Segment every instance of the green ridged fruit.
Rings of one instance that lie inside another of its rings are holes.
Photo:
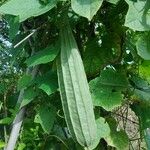
[[[57,71],[60,91],[62,104],[65,117],[67,125],[71,135],[73,138],[75,140],[81,145],[86,148],[91,147],[96,137],[96,125],[91,95],[89,89],[89,87],[84,69],[83,63],[75,40],[72,32],[68,22],[64,27],[62,27],[60,32],[61,46],[61,51],[60,56],[57,61]]]

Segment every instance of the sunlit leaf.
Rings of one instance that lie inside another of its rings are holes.
[[[111,69],[107,69],[109,70],[104,70],[101,74],[101,76],[94,79],[90,81],[90,87],[93,100],[93,104],[96,106],[100,106],[109,111],[110,111],[116,107],[120,106],[122,102],[123,98],[123,95],[121,94],[121,90],[125,89],[127,87],[128,83],[124,75],[121,74],[116,72]]]
[[[138,0],[134,1],[130,0],[126,0],[127,4],[128,2],[129,8],[129,9],[126,16],[125,22],[125,26],[126,26],[134,30],[141,31],[146,31],[150,30],[150,12],[149,5],[150,1],[148,0]]]
[[[140,120],[141,129],[143,130],[149,128],[150,128],[150,111],[149,111],[150,109],[150,105],[149,105],[145,103],[140,103],[138,104],[134,103],[131,107],[132,109],[139,118]]]
[[[144,59],[146,60],[150,60],[150,41],[149,43],[150,39],[150,34],[144,34],[140,35],[140,36],[136,44],[137,51],[139,56],[140,56]]]
[[[13,118],[5,117],[7,118],[4,118],[0,120],[0,124],[9,124],[7,125],[11,124],[12,120],[13,122]]]
[[[31,66],[40,65],[38,64],[43,64],[53,61],[57,55],[59,51],[58,47],[49,46],[43,50],[40,51],[36,54],[32,56],[24,62],[26,63],[26,64],[31,67]]]
[[[117,149],[118,150],[128,150],[129,148],[129,140],[127,134],[122,130],[120,131],[116,132],[118,131],[112,132],[114,131],[111,132],[109,137],[107,138],[106,139],[106,140],[108,144],[109,145],[113,147],[116,147]]]
[[[131,81],[135,84],[133,85],[134,89],[134,93],[136,97],[144,102],[146,102],[150,103],[150,86],[147,81],[146,81],[139,77],[135,76],[134,75],[131,79]]]
[[[75,12],[81,16],[88,18],[90,21],[93,17],[97,12],[102,4],[103,0],[71,0],[71,4],[72,8]]]
[[[150,84],[150,61],[144,61],[140,64],[139,69],[140,78],[141,77],[144,79]]]
[[[103,65],[108,63],[111,59],[112,61],[112,55],[109,48],[108,50],[107,48],[107,50],[101,47],[100,46],[100,45],[97,40],[97,39],[94,38],[94,39],[88,41],[86,45],[85,50],[83,54],[83,61],[86,73],[89,77],[92,77],[98,74],[99,74],[100,70]]]
[[[29,18],[34,16],[38,16],[44,13],[45,13],[51,9],[56,5],[57,0],[51,0],[47,5],[43,5],[37,0],[11,0],[7,2],[0,7],[0,13],[8,14],[16,16],[19,16],[19,21],[21,22]]]
[[[38,91],[36,91],[31,87],[27,89],[24,91],[23,99],[21,103],[21,107],[22,107],[28,104],[38,95]]]
[[[108,145],[113,146],[111,147],[116,147],[117,149],[118,150],[128,150],[129,148],[129,140],[128,135],[124,132],[126,131],[121,130],[119,131],[115,130],[117,129],[117,125],[115,120],[112,118],[110,119],[109,117],[108,120],[107,120],[111,130],[110,135],[104,139],[107,141]]]
[[[57,74],[50,72],[49,72],[43,76],[39,77],[36,79],[36,84],[39,86],[37,87],[41,89],[49,95],[55,92],[58,88]]]
[[[19,17],[17,16],[10,15],[6,15],[5,18],[8,22],[9,26],[9,36],[11,39],[15,39],[14,38],[18,32],[19,30],[20,25],[19,21]]]
[[[0,148],[4,148],[5,146],[5,142],[1,141],[0,142]]]
[[[49,134],[53,126],[55,120],[56,112],[55,108],[51,106],[52,107],[50,107],[46,105],[42,105],[39,109],[37,115],[35,117],[35,121],[36,123],[40,123],[44,131]]]
[[[97,146],[100,141],[101,138],[105,138],[109,136],[110,134],[110,129],[108,124],[105,120],[104,118],[100,117],[97,119],[96,118],[97,130],[97,137],[94,144],[89,148],[93,149]]]
[[[31,83],[32,77],[31,75],[25,75],[27,74],[24,75],[20,78],[18,82],[17,89],[20,90],[23,88],[27,88],[27,86]]]

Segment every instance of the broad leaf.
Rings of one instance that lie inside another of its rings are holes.
[[[7,21],[9,25],[9,36],[11,39],[15,39],[14,38],[18,32],[20,25],[19,21],[19,17],[17,16],[10,15],[6,15],[5,18]]]
[[[56,5],[57,1],[58,0],[52,0],[46,5],[44,5],[40,4],[39,0],[11,0],[7,2],[0,7],[0,13],[13,15],[15,16],[19,16],[19,21],[22,22],[27,19],[34,16],[38,16],[44,13],[45,13],[51,9]]]
[[[150,103],[150,86],[149,89],[145,90],[143,90],[135,89],[134,93],[138,96],[139,99],[146,101]]]
[[[56,115],[56,111],[54,107],[50,106],[52,107],[50,107],[46,105],[42,105],[39,109],[37,115],[35,117],[35,121],[36,123],[40,123],[44,131],[49,134],[53,126],[55,119]]]
[[[149,82],[147,82],[141,78],[136,76],[134,76],[131,78],[131,82],[132,81],[134,85],[133,84],[134,89],[134,93],[136,97],[137,98],[145,102],[146,102],[150,103],[150,85],[147,83]]]
[[[123,99],[123,95],[121,94],[121,90],[124,90],[127,86],[128,84],[125,77],[121,74],[116,72],[111,69],[106,70],[102,71],[101,76],[96,78],[95,79],[90,81],[90,87],[93,100],[93,104],[96,106],[100,106],[109,111],[110,111],[115,108],[121,105]]]
[[[93,17],[97,12],[102,4],[103,0],[71,0],[71,4],[72,8],[75,12],[81,16],[88,18],[90,21]]]
[[[146,60],[150,60],[150,34],[144,34],[140,35],[140,36],[136,44],[137,51],[139,56],[140,56],[144,59]]]
[[[148,105],[144,103],[141,103],[137,104],[139,103],[134,103],[131,107],[132,109],[138,117],[139,118],[140,128],[142,130],[144,134],[144,136],[147,146],[148,150],[150,147],[150,129],[149,131],[150,127],[150,110],[149,112],[150,108],[150,105]]]
[[[31,87],[27,89],[24,91],[23,99],[21,103],[21,107],[22,107],[28,104],[38,95],[38,91],[36,91]]]
[[[116,147],[117,150],[128,150],[129,148],[129,141],[128,136],[123,130],[117,131],[116,128],[117,130],[117,125],[115,119],[111,118],[108,118],[107,120],[111,130],[110,135],[104,139],[107,141],[108,145],[113,146],[111,147]]]
[[[148,82],[144,80],[138,76],[135,75],[131,77],[133,78],[129,79],[133,82],[132,85],[134,82],[134,85],[133,85],[135,89],[148,90],[149,88]]]
[[[13,119],[14,118],[5,117],[7,118],[4,118],[0,120],[0,124],[7,124],[8,125],[12,123]]]
[[[150,84],[150,61],[144,61],[140,64],[139,69],[140,78],[141,77],[144,79]]]
[[[31,83],[32,79],[32,76],[30,75],[25,75],[27,74],[24,75],[20,78],[18,82],[17,89],[20,90],[23,88],[27,88],[27,86]]]
[[[58,88],[57,74],[50,72],[49,72],[43,76],[39,77],[38,76],[36,80],[36,84],[37,84],[39,89],[41,89],[49,95],[55,92]]]
[[[113,147],[116,147],[117,149],[118,150],[128,150],[129,148],[129,140],[127,134],[122,130],[117,132],[116,130],[115,132],[113,131],[111,132],[109,137],[107,138],[106,139],[106,140],[108,144],[109,145]]]
[[[5,142],[1,141],[0,142],[0,148],[4,148],[5,146]]]
[[[114,89],[107,87],[109,88],[105,87],[100,87],[103,85],[99,85],[99,87],[96,83],[97,82],[96,79],[94,84],[94,82],[91,82],[90,85],[93,89],[91,89],[92,96],[93,100],[93,105],[96,106],[100,106],[102,107],[108,111],[110,111],[117,107],[121,105],[123,99],[122,99],[123,97],[121,93],[122,92],[115,92],[111,91]]]
[[[17,150],[24,150],[26,148],[26,144],[22,143],[19,143],[18,146]]]
[[[97,130],[97,134],[99,138],[99,139],[107,137],[110,133],[110,129],[108,124],[105,120],[105,119],[101,117],[97,119],[96,118]]]
[[[116,70],[110,69],[106,69],[108,70],[104,70],[102,71],[99,79],[100,79],[100,83],[103,85],[109,86],[111,87],[115,87],[115,89],[119,89],[120,90],[126,88],[127,88],[128,84],[128,82],[125,75],[115,71]]]
[[[132,109],[139,118],[140,123],[142,131],[143,130],[149,128],[150,128],[150,105],[148,105],[144,103],[140,103],[138,104],[134,103],[131,107]]]
[[[43,64],[53,61],[57,55],[59,51],[59,48],[51,46],[49,46],[43,50],[40,51],[36,54],[32,56],[28,59],[24,62],[29,66],[29,67],[41,64]]]
[[[103,64],[107,64],[111,59],[112,61],[112,55],[109,48],[106,51],[102,46],[101,48],[98,42],[98,39],[91,39],[93,40],[89,40],[86,45],[85,50],[83,54],[83,61],[86,73],[88,76],[89,77],[93,77],[98,74],[99,74],[101,68]]]
[[[125,22],[125,26],[126,26],[134,30],[141,31],[145,31],[150,30],[150,11],[149,7],[150,1],[148,0],[135,0],[137,1],[126,0],[127,4],[128,2],[129,8],[129,9],[126,16]]]
[[[105,119],[101,117],[97,119],[96,118],[97,130],[97,137],[94,144],[89,148],[93,149],[97,146],[100,141],[101,138],[105,138],[109,136],[110,134],[110,129],[108,124],[105,120]]]

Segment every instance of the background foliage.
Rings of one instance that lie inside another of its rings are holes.
[[[0,148],[5,147],[10,135],[13,120],[21,108],[26,108],[25,116],[19,137],[16,146],[16,150],[35,150],[68,149],[79,150],[83,148],[73,141],[67,129],[62,109],[59,93],[56,70],[56,58],[60,52],[59,35],[60,28],[63,23],[61,17],[64,11],[68,11],[69,21],[80,51],[89,83],[92,96],[94,109],[98,130],[97,139],[99,143],[95,149],[116,149],[120,150],[131,149],[150,149],[150,54],[150,0],[67,0],[2,0],[0,10],[1,15],[0,26],[0,58],[1,56],[0,65]],[[20,101],[18,101],[19,92],[24,91]],[[135,131],[138,133],[131,134]]]

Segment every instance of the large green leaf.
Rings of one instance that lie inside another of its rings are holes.
[[[29,18],[34,16],[38,16],[44,13],[45,13],[51,9],[56,5],[57,1],[58,0],[51,0],[47,5],[43,5],[38,1],[40,0],[10,0],[4,4],[0,7],[0,13],[8,14],[12,15],[19,16],[19,21],[21,22]]]
[[[50,72],[49,72],[43,76],[39,77],[37,77],[36,82],[36,84],[39,86],[37,87],[41,89],[49,95],[53,93],[58,89],[57,74]]]
[[[49,134],[53,126],[55,119],[56,115],[56,111],[54,107],[51,106],[51,107],[48,106],[44,104],[45,105],[40,106],[40,107],[36,116],[35,117],[35,121],[36,123],[40,123],[44,131]]]
[[[127,88],[128,84],[128,83],[127,79],[125,75],[118,72],[112,69],[106,69],[108,70],[103,70],[101,73],[99,80],[100,80],[100,84],[112,87],[115,87],[115,89],[119,89],[120,90],[126,88]]]
[[[116,107],[120,106],[122,102],[123,95],[121,94],[121,90],[123,90],[127,87],[128,83],[124,75],[121,74],[116,72],[111,69],[106,70],[102,71],[101,76],[96,78],[95,79],[90,81],[90,87],[92,95],[93,100],[93,104],[96,106],[100,106],[109,111],[110,111]]]
[[[106,139],[106,140],[108,144],[109,145],[113,147],[116,147],[117,149],[118,150],[128,150],[129,148],[129,140],[127,134],[122,130],[117,132],[116,130],[114,133],[114,131],[109,134],[111,135],[107,138]]]
[[[143,130],[149,128],[150,128],[150,105],[149,105],[145,103],[134,103],[131,107],[132,109],[139,118],[140,123],[142,131]]]
[[[100,87],[99,85],[98,88],[96,84],[94,85],[94,83],[91,83],[91,87],[92,85],[94,89],[95,88],[96,89],[91,90],[92,94],[93,102],[94,106],[100,106],[109,111],[110,111],[117,107],[121,105],[123,96],[122,96],[121,92],[114,92],[113,93],[112,88]]]
[[[136,75],[132,76],[132,78],[130,80],[135,84],[133,85],[135,89],[140,89],[147,90],[149,87],[148,82],[144,80],[140,77]]]
[[[135,84],[133,85],[134,87],[134,93],[136,97],[137,98],[145,102],[146,102],[150,103],[150,86],[147,81],[146,81],[139,77],[135,76],[134,75],[131,79],[131,81]]]
[[[138,97],[140,99],[146,101],[150,103],[150,86],[149,89],[145,90],[143,90],[135,89],[134,92]]]
[[[103,0],[71,0],[71,4],[72,8],[75,12],[81,16],[88,18],[90,21],[93,17],[97,12],[102,4]]]
[[[24,74],[18,81],[17,89],[20,90],[23,88],[27,88],[27,86],[31,83],[32,79],[32,76],[30,75]]]
[[[38,91],[36,91],[31,87],[27,89],[24,91],[23,99],[21,103],[21,107],[22,107],[28,104],[38,95]]]
[[[111,49],[109,47],[106,51],[106,49],[103,48],[105,47],[100,47],[99,42],[98,44],[98,39],[94,39],[96,38],[92,39],[91,41],[91,39],[87,42],[84,53],[83,54],[83,61],[86,73],[89,76],[87,77],[92,77],[98,74],[99,74],[101,68],[103,64],[107,64],[111,59],[112,61],[112,55],[109,50]],[[108,43],[108,40],[107,41]]]
[[[53,46],[49,46],[43,50],[40,51],[36,54],[32,56],[28,59],[24,62],[29,66],[29,67],[41,64],[43,64],[53,61],[57,55],[59,51],[59,48]]]
[[[5,142],[4,142],[0,140],[0,148],[6,147],[5,146]]]
[[[144,79],[150,84],[150,61],[144,61],[140,64],[139,69],[140,78],[141,77]]]
[[[141,34],[136,44],[137,51],[139,56],[140,56],[144,59],[146,60],[150,60],[150,34],[149,33],[147,34]]]
[[[6,15],[5,18],[7,21],[9,25],[9,36],[11,39],[15,39],[14,38],[18,32],[20,25],[19,21],[19,17],[17,16],[10,15]]]
[[[5,118],[4,118],[0,120],[0,124],[7,124],[8,125],[12,123],[13,119],[14,118],[7,117]]]
[[[141,31],[145,31],[150,30],[150,11],[149,7],[150,5],[150,1],[148,0],[138,0],[134,1],[130,0],[126,0],[127,4],[128,2],[129,8],[129,9],[126,16],[125,22],[125,26],[126,26],[134,30]]]
[[[118,150],[129,150],[129,140],[127,135],[123,130],[117,131],[117,126],[116,121],[112,118],[108,118],[107,120],[109,124],[111,131],[109,136],[104,139],[107,141],[108,145],[113,146],[111,147],[116,147],[117,149]]]
[[[132,109],[138,117],[139,118],[140,126],[141,133],[144,133],[144,137],[147,145],[148,150],[150,147],[150,129],[149,131],[150,127],[150,105],[148,105],[144,103],[135,103],[132,105],[131,106]]]
[[[24,150],[26,148],[26,144],[25,143],[21,143],[19,142],[17,150]]]
[[[100,141],[101,138],[105,138],[109,136],[110,134],[110,128],[108,124],[105,120],[104,118],[100,117],[97,119],[96,118],[97,130],[97,137],[95,141],[95,143],[89,148],[93,149],[97,146]]]

